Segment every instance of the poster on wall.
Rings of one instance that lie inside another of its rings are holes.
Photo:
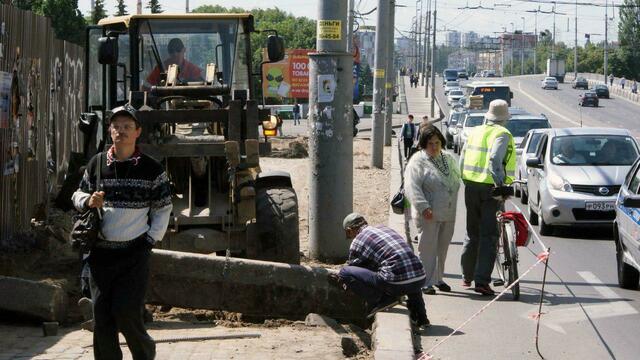
[[[12,73],[4,72],[0,72],[0,128],[9,128],[10,112],[10,101],[12,77]]]

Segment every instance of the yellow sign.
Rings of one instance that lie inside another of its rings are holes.
[[[341,35],[342,31],[341,26],[341,20],[318,20],[317,25],[317,38],[320,40],[341,40]]]
[[[385,69],[375,69],[375,77],[378,78],[384,78],[385,76]]]
[[[385,88],[388,89],[393,88],[393,84],[389,82],[386,82],[385,84]]]

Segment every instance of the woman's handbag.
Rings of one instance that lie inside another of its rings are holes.
[[[404,214],[405,202],[404,186],[403,181],[398,191],[394,196],[391,201],[391,205],[392,209],[395,214]]]
[[[74,223],[70,235],[71,244],[74,250],[84,253],[91,250],[99,237],[102,218],[101,210],[97,208],[90,208],[82,213],[73,217]],[[96,189],[98,188],[101,178],[101,174],[102,152],[98,156],[96,175]]]

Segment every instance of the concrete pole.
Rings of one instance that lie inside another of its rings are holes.
[[[393,88],[394,79],[396,75],[394,69],[394,33],[395,11],[395,0],[390,0],[388,17],[389,21],[390,36],[388,36],[387,49],[386,76],[385,91],[386,95],[385,98],[386,102],[385,107],[385,116],[384,139],[384,146],[391,146],[392,140],[392,122],[394,86]]]
[[[424,47],[422,63],[422,69],[421,86],[425,86],[425,80],[426,78],[427,88],[428,86],[428,76],[429,76],[426,72],[427,70],[428,58],[427,54],[429,50],[429,33],[427,29],[428,27],[429,16],[427,12],[425,12],[425,17],[423,30],[424,34],[424,38],[423,45]],[[425,95],[427,91],[425,87]]]
[[[577,72],[578,60],[578,52],[577,31],[577,18],[578,20],[577,13],[578,13],[577,0],[576,0],[575,5],[574,29],[574,79],[577,79],[577,75],[578,71]]]
[[[349,0],[348,15],[348,24],[347,45],[347,52],[353,53],[354,48],[353,47],[353,37],[354,15],[354,1],[356,0]]]
[[[607,84],[608,66],[608,1],[605,1],[605,29],[604,50],[604,62],[603,67],[604,83]]]
[[[388,28],[389,12],[389,0],[378,0],[377,13],[377,19],[375,41],[375,46],[373,108],[372,139],[371,166],[382,169],[383,165],[384,118],[383,109],[385,93],[387,52],[386,49],[388,43],[387,38],[389,34]]]
[[[189,0],[186,0],[185,8],[185,12],[188,13],[190,12],[189,5]]]
[[[430,45],[431,18],[431,0],[428,0],[427,23],[427,30],[425,35],[426,43],[425,59],[425,63],[429,63],[429,57],[431,52]],[[430,73],[425,75],[426,80],[425,91],[425,98],[429,97],[428,96],[429,88],[429,77]]]
[[[142,2],[143,1],[139,0],[137,2],[137,13],[138,15],[142,14]]]
[[[537,66],[537,42],[539,34],[538,35],[537,28],[537,18],[539,10],[535,12],[535,26],[534,24],[535,30],[534,28],[535,33],[534,52],[534,74],[536,74],[538,73]]]
[[[419,9],[416,4],[417,16],[416,20],[417,26],[416,24],[417,31],[416,35],[418,40],[417,49],[416,68],[417,76],[422,76],[420,73],[422,68],[423,62],[421,57],[422,53],[422,39],[421,35],[422,29],[422,0],[417,0],[415,4],[420,3]]]
[[[353,200],[353,130],[352,107],[353,87],[352,78],[353,58],[351,53],[346,52],[347,26],[347,1],[339,1],[319,0],[318,5],[317,40],[317,52],[309,54],[309,105],[310,133],[309,148],[310,165],[309,204],[309,237],[311,258],[331,263],[343,262],[348,254],[349,243],[345,238],[342,221],[345,216],[352,212]]]
[[[522,17],[521,18],[523,22],[523,26],[521,36],[521,75],[524,75],[524,51],[525,47],[524,43],[525,23],[525,19],[526,18]]]
[[[435,112],[434,113],[435,99],[435,59],[436,45],[436,41],[437,25],[436,27],[437,19],[437,0],[434,0],[433,13],[433,24],[432,28],[433,36],[432,40],[431,61],[431,110],[430,114],[431,116],[431,120],[433,120]]]
[[[554,59],[555,59],[555,43],[556,35],[555,37],[556,25],[556,12],[555,3],[553,6],[553,26],[552,43],[551,58]]]

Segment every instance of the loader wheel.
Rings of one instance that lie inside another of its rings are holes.
[[[299,242],[298,203],[296,194],[293,188],[287,187],[273,187],[259,190],[256,197],[256,219],[257,235],[255,247],[256,259],[270,261],[297,264],[301,263],[299,252],[300,246]]]

